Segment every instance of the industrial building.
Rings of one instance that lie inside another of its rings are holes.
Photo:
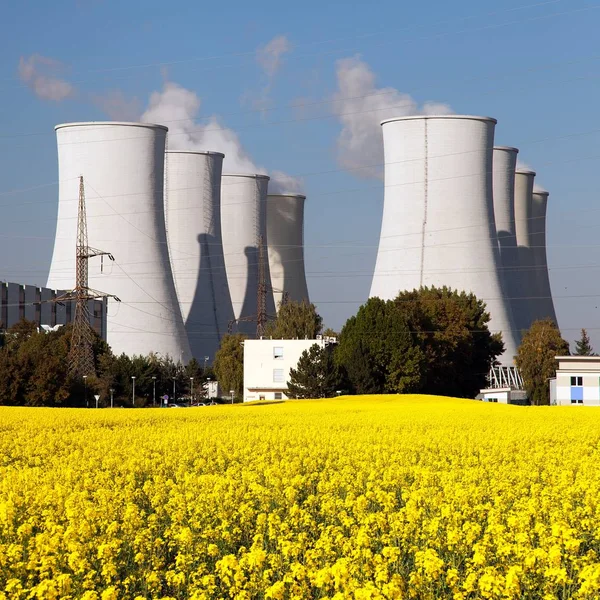
[[[556,356],[558,367],[555,378],[550,380],[550,404],[568,406],[600,406],[600,356]]]
[[[535,314],[534,315],[535,319],[544,319],[549,318],[556,322],[556,317],[549,279],[546,250],[546,215],[549,192],[533,189],[532,196],[532,231],[533,261],[535,268],[536,295],[537,297]]]
[[[38,327],[53,328],[58,325],[64,325],[72,322],[75,314],[75,302],[58,303],[54,300],[65,292],[28,285],[23,285],[16,283],[0,282],[0,331],[6,331],[19,322],[25,320],[35,323]],[[102,339],[106,340],[106,300],[92,300],[88,304],[91,326]]]
[[[527,330],[536,317],[537,288],[535,278],[536,273],[533,254],[532,227],[532,197],[536,173],[528,169],[517,169],[515,175],[515,225],[518,260],[518,267],[515,276],[515,285],[514,294],[510,300],[515,315],[516,325],[520,331]]]
[[[231,301],[225,268],[221,231],[221,182],[223,154],[214,152],[167,151],[165,162],[165,216],[169,255],[178,299],[192,355],[201,362],[207,357],[212,361],[233,316]]]
[[[300,302],[309,301],[308,291],[305,272],[304,253],[304,207],[306,196],[297,194],[268,194],[267,199],[267,209],[266,220],[269,267],[275,307],[278,311],[284,292],[290,300]]]
[[[385,163],[385,197],[379,246],[370,295],[392,300],[401,290],[410,290],[424,286],[445,286],[472,293],[485,302],[491,315],[490,331],[502,333],[506,351],[500,359],[502,364],[512,365],[518,344],[511,307],[505,295],[501,272],[500,253],[494,218],[492,174],[495,118],[457,115],[413,116],[382,121]]]
[[[336,343],[337,339],[319,335],[317,339],[267,339],[243,340],[244,350],[243,357],[244,365],[243,402],[262,400],[279,400],[288,399],[287,390],[291,368],[296,368],[302,353],[309,350],[315,344],[322,348],[331,343]]]
[[[258,301],[259,278],[262,270],[262,280],[267,289],[271,289],[267,251],[266,206],[269,177],[261,174],[224,174],[222,178],[221,193],[221,208],[222,242],[227,279],[233,310],[234,319],[239,320],[236,331],[254,336],[256,329],[256,318],[259,310]],[[266,294],[266,312],[271,315],[276,313],[272,294]]]
[[[498,242],[500,261],[500,277],[503,288],[503,294],[506,299],[512,313],[514,330],[513,335],[515,344],[519,344],[521,340],[521,329],[518,319],[526,307],[523,303],[523,299],[519,301],[521,290],[519,278],[520,274],[515,222],[515,177],[518,149],[504,146],[494,146],[493,151],[493,195],[494,217]]]
[[[59,198],[56,236],[48,283],[50,289],[71,289],[75,280],[75,250],[79,175],[84,177],[90,247],[113,254],[114,262],[95,256],[89,263],[89,287],[120,297],[122,302],[108,305],[105,337],[115,353],[138,354],[161,353],[185,364],[191,357],[212,362],[224,334],[231,330],[255,336],[259,317],[273,316],[284,298],[301,301],[309,299],[304,258],[304,194],[268,193],[269,176],[258,173],[222,174],[223,154],[211,151],[167,151],[167,127],[142,123],[93,122],[56,125],[59,163]],[[385,162],[385,195],[380,239],[370,295],[391,300],[401,291],[427,286],[444,286],[472,293],[485,302],[491,317],[490,331],[501,333],[506,347],[499,365],[511,369],[522,333],[535,319],[555,316],[548,274],[545,233],[548,192],[534,191],[534,171],[516,168],[517,148],[494,145],[495,118],[463,115],[421,115],[388,119],[382,122]]]
[[[137,123],[91,122],[56,125],[59,171],[59,194],[57,228],[53,255],[47,286],[54,289],[71,288],[75,279],[75,256],[78,190],[78,177],[84,175],[89,239],[89,246],[110,252],[116,260],[108,264],[100,258],[89,260],[89,287],[118,296],[122,302],[108,307],[107,340],[115,354],[146,355],[153,352],[171,356],[175,361],[187,362],[191,355],[173,279],[167,244],[163,203],[164,163],[167,128],[159,125]]]

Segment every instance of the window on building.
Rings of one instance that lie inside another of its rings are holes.
[[[273,382],[278,383],[283,383],[284,381],[284,370],[282,369],[274,369],[273,372]]]
[[[275,392],[274,395],[274,399],[277,400],[282,400],[282,393],[280,392]]]
[[[283,347],[274,347],[273,350],[273,358],[276,359],[283,359]]]
[[[583,404],[583,376],[571,376],[570,380],[571,382],[571,404]]]

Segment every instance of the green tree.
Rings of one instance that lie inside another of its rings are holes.
[[[376,298],[371,298],[361,307],[356,315],[347,320],[339,336],[339,345],[335,352],[336,362],[345,368],[353,393],[405,393],[420,390],[422,383],[423,373],[422,369],[423,357],[421,350],[414,344],[406,319],[395,303]]]
[[[535,405],[549,405],[549,379],[555,376],[558,365],[555,356],[569,354],[569,345],[561,336],[560,332],[553,320],[548,319],[535,321],[524,335],[516,357],[516,364],[520,371],[524,381],[524,385],[531,403]]]
[[[586,329],[582,329],[580,339],[575,342],[576,349],[574,354],[580,356],[596,356],[593,350],[590,339],[587,333]]]
[[[424,357],[424,375],[421,389],[423,393],[473,398],[486,384],[486,377],[495,360],[505,349],[500,334],[492,334],[488,328],[490,317],[484,302],[471,293],[461,292],[447,288],[424,287],[418,290],[401,292],[394,301],[411,332],[413,342],[421,351]]]
[[[291,368],[287,395],[292,398],[302,399],[315,398],[324,398],[334,396],[344,385],[343,373],[334,360],[332,346],[321,347],[317,344],[313,344],[310,349],[303,352],[298,362],[296,369]]]
[[[230,390],[234,390],[235,395],[239,398],[243,393],[243,342],[246,337],[241,334],[228,334],[222,338],[219,350],[216,352],[213,367],[215,375],[224,394],[228,395]]]
[[[277,316],[275,320],[268,323],[265,332],[265,336],[277,339],[315,339],[317,335],[321,333],[322,329],[322,319],[316,310],[315,305],[306,301],[299,302],[293,301],[280,304]]]

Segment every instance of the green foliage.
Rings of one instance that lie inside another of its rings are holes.
[[[581,329],[581,338],[575,342],[576,346],[575,355],[582,356],[596,356],[593,350],[590,339],[587,333],[586,329]]]
[[[561,336],[560,332],[553,320],[548,319],[533,322],[530,328],[525,334],[519,347],[516,360],[516,364],[520,371],[524,381],[524,385],[531,403],[535,405],[549,405],[549,379],[555,376],[558,365],[555,356],[569,354],[569,345]]]
[[[356,316],[350,318],[342,330],[335,360],[346,369],[354,393],[397,393],[416,392],[473,398],[486,383],[486,376],[495,359],[504,350],[500,335],[492,335],[488,329],[489,316],[483,303],[472,294],[462,293],[446,288],[432,288],[401,292],[393,301],[384,301],[378,298],[372,298],[360,308]]]
[[[276,319],[267,324],[265,335],[278,339],[315,339],[317,335],[321,333],[322,327],[322,319],[317,312],[314,304],[303,301],[301,302],[289,301],[280,305]]]
[[[234,390],[235,395],[239,398],[243,393],[243,348],[242,341],[247,338],[241,334],[230,334],[224,336],[221,341],[220,348],[216,353],[213,365],[214,372],[224,395],[228,395],[230,390]]]
[[[394,301],[403,315],[410,330],[415,344],[425,356],[423,384],[419,390],[423,393],[473,398],[486,384],[486,377],[495,360],[505,350],[500,334],[491,334],[488,328],[490,317],[484,302],[471,293],[461,292],[447,288],[424,287],[418,290],[400,293]]]
[[[310,349],[303,352],[300,358],[296,369],[291,368],[287,395],[292,398],[302,399],[317,398],[324,398],[333,396],[344,386],[344,375],[334,360],[332,346],[321,347],[317,344],[313,344]]]
[[[407,322],[395,302],[372,298],[359,308],[358,314],[348,320],[341,331],[339,345],[336,351],[336,362],[345,368],[352,388],[355,393],[404,393],[420,390],[422,376],[421,372],[422,354],[414,345]]]
[[[164,393],[172,397],[174,381],[177,399],[188,398],[191,390],[191,377],[194,377],[194,396],[203,396],[206,375],[213,374],[209,369],[205,370],[195,361],[190,361],[186,367],[173,361],[170,357],[146,356],[114,356],[105,342],[95,335],[93,343],[96,371],[96,376],[90,375],[86,382],[72,379],[68,374],[69,367],[68,360],[72,330],[69,324],[55,332],[39,333],[34,323],[23,321],[14,326],[6,333],[4,346],[0,348],[0,405],[54,406],[87,406],[95,406],[94,394],[100,394],[99,406],[109,406],[112,388],[115,406],[132,406],[134,397],[133,390],[133,377],[135,377],[135,406],[152,406],[156,392],[156,404],[160,406],[160,398]]]

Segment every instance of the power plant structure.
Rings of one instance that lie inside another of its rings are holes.
[[[382,121],[385,163],[385,193],[381,235],[370,295],[392,300],[401,290],[410,290],[424,286],[447,286],[460,291],[471,292],[486,303],[491,316],[490,331],[502,333],[506,350],[500,360],[503,365],[512,366],[517,346],[511,308],[503,292],[500,258],[494,215],[492,175],[495,118],[444,114],[440,116],[411,116]]]
[[[212,360],[219,347],[222,336],[227,333],[228,325],[233,318],[233,314],[223,254],[221,219],[221,179],[224,154],[216,152],[167,151],[165,161],[165,216],[169,254],[178,298],[192,355],[199,360]]]
[[[221,189],[221,209],[222,239],[225,267],[233,311],[233,319],[238,322],[238,332],[253,336],[256,330],[252,323],[258,316],[259,312],[264,312],[271,316],[276,312],[272,294],[266,293],[266,306],[260,311],[259,290],[260,285],[272,290],[268,264],[263,265],[263,282],[259,276],[261,247],[267,240],[266,218],[267,212],[267,194],[269,177],[261,174],[223,174]]]
[[[79,177],[85,176],[89,243],[90,247],[109,247],[116,260],[108,264],[98,260],[89,268],[89,286],[120,297],[122,303],[108,308],[107,339],[115,354],[144,355],[154,352],[170,356],[176,361],[187,362],[191,355],[177,296],[168,251],[163,202],[164,162],[167,127],[140,123],[89,122],[56,125],[59,171],[59,195],[57,231],[47,287],[58,289],[69,288],[74,279]]]
[[[284,292],[290,300],[300,302],[309,301],[308,289],[306,280],[304,256],[304,207],[306,196],[298,194],[269,194],[267,198],[266,225],[268,248],[268,258],[271,283],[273,287],[273,299],[276,310],[278,311],[284,297]]]
[[[532,197],[536,173],[529,169],[517,168],[515,175],[515,220],[516,240],[518,256],[518,267],[516,281],[516,293],[511,299],[511,303],[517,316],[517,326],[520,331],[526,330],[535,319],[538,312],[536,304],[538,292],[536,278],[536,271],[534,262],[532,237],[533,233]]]
[[[536,310],[535,319],[544,319],[549,318],[556,322],[556,317],[550,284],[548,271],[546,249],[546,218],[547,204],[549,195],[548,191],[538,190],[534,188],[532,195],[532,233],[531,238],[533,249],[533,262],[535,266],[535,277],[537,292]]]
[[[520,343],[521,337],[520,325],[517,320],[528,308],[520,298],[521,286],[515,220],[515,173],[517,161],[518,148],[503,146],[494,146],[493,151],[493,168],[492,172],[494,217],[500,256],[500,271],[504,297],[508,300],[513,317],[514,337],[515,343]]]
[[[212,151],[167,151],[167,126],[141,123],[93,122],[56,125],[59,163],[59,195],[57,231],[47,287],[67,290],[74,280],[79,177],[85,177],[89,247],[109,249],[116,261],[93,260],[89,267],[89,286],[121,298],[121,304],[109,304],[104,331],[114,353],[127,355],[158,353],[184,363],[192,357],[211,363],[224,334],[237,322],[236,330],[251,337],[262,335],[266,320],[274,317],[283,300],[309,301],[304,258],[304,194],[268,193],[269,176],[255,173],[222,174],[224,154]],[[517,167],[518,148],[494,145],[495,118],[463,115],[422,115],[387,119],[382,123],[385,163],[385,193],[379,247],[369,296],[392,300],[401,291],[427,286],[446,287],[474,294],[487,304],[491,332],[501,332],[506,352],[498,359],[502,368],[512,369],[521,334],[536,318],[555,318],[546,257],[546,215],[548,192],[534,192],[535,172]],[[39,321],[63,322],[65,307],[54,306],[52,315],[44,316],[51,308],[43,306],[34,312]]]

